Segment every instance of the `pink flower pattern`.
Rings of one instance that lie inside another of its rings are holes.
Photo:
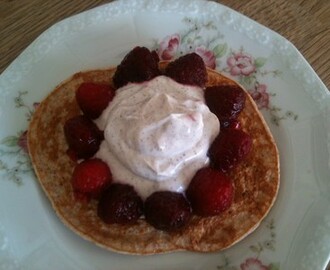
[[[267,92],[267,85],[263,84],[257,84],[254,90],[250,90],[248,91],[256,103],[259,109],[264,109],[262,108],[269,109],[269,95]]]
[[[206,66],[212,69],[215,69],[216,67],[216,58],[214,52],[205,48],[205,46],[198,46],[200,47],[196,47],[195,52],[196,53],[200,56],[201,56]]]
[[[177,34],[173,34],[175,35],[165,37],[160,43],[159,45],[159,49],[158,54],[161,60],[169,60],[173,59],[176,55],[180,44],[180,36]]]
[[[270,269],[267,267],[269,266],[263,265],[261,261],[255,258],[249,258],[245,260],[245,262],[240,265],[241,270],[266,270]]]
[[[19,137],[17,143],[18,146],[26,153],[28,153],[28,149],[27,136],[27,131],[24,131]]]
[[[230,70],[230,74],[234,76],[241,75],[248,76],[252,74],[252,73],[256,71],[256,66],[255,66],[253,57],[241,51],[237,53],[235,53],[227,59],[227,64]]]
[[[28,154],[29,152],[28,145],[27,132],[28,132],[26,129],[25,131],[21,133],[21,134],[18,138],[17,142],[17,146],[19,146],[24,152]],[[33,105],[33,111],[29,112],[31,113],[31,116],[35,109],[36,110],[40,103],[41,102],[34,102]]]
[[[31,162],[28,155],[29,150],[28,147],[27,130],[21,130],[14,135],[10,135],[0,139],[0,172],[3,171],[5,172],[8,179],[19,185],[22,184],[22,176],[26,173],[31,171],[32,167]],[[30,121],[35,110],[39,104],[36,102],[32,104],[32,106],[27,105],[23,99],[24,95],[28,94],[28,91],[19,91],[14,99],[14,103],[16,108],[24,109],[25,113],[26,121]],[[15,156],[16,162],[12,164],[13,163],[1,158],[7,156]]]

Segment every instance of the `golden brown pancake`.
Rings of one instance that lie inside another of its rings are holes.
[[[243,130],[250,134],[253,140],[253,148],[246,160],[240,164],[230,173],[234,182],[235,194],[232,206],[220,215],[212,217],[204,217],[194,216],[189,224],[182,231],[169,233],[155,229],[143,219],[139,219],[135,225],[114,225],[105,224],[97,215],[97,201],[92,201],[88,204],[75,200],[71,184],[71,177],[75,164],[66,153],[68,147],[64,135],[63,127],[66,120],[81,113],[75,99],[75,91],[82,82],[112,83],[112,78],[115,68],[110,69],[81,72],[74,75],[55,88],[38,107],[29,126],[28,137],[28,144],[31,158],[37,178],[58,216],[67,226],[82,237],[100,246],[113,251],[132,254],[153,254],[184,250],[204,252],[217,251],[230,247],[256,229],[271,208],[276,198],[279,186],[279,157],[276,145],[267,125],[257,108],[252,98],[247,94],[245,107],[239,117]],[[238,84],[213,70],[208,70],[208,81],[207,86],[223,84]]]

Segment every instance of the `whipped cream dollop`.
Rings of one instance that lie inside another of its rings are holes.
[[[116,95],[102,114],[95,122],[104,133],[105,140],[101,144],[96,156],[107,162],[111,170],[114,181],[133,185],[141,197],[145,198],[155,191],[162,190],[169,190],[179,192],[184,191],[197,170],[206,165],[209,161],[207,155],[208,148],[219,132],[220,126],[218,119],[205,104],[203,90],[199,87],[180,84],[165,76],[159,76],[149,81],[141,83],[131,83],[116,90]]]

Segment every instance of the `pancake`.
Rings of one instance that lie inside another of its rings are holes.
[[[28,129],[28,146],[33,166],[39,182],[56,213],[65,225],[82,237],[102,247],[116,252],[141,255],[163,253],[183,250],[203,252],[219,251],[228,248],[245,237],[258,227],[271,208],[277,196],[279,185],[279,156],[277,148],[269,129],[252,98],[247,94],[245,107],[239,117],[242,129],[252,136],[253,144],[252,150],[245,161],[239,164],[230,174],[234,182],[235,192],[234,201],[230,208],[218,216],[210,217],[193,216],[190,222],[183,230],[169,233],[155,229],[143,219],[139,219],[136,224],[130,225],[105,224],[97,215],[97,201],[93,200],[87,204],[75,200],[71,184],[71,177],[75,164],[66,153],[68,147],[64,136],[63,127],[66,120],[81,113],[75,99],[75,91],[82,82],[106,83],[111,84],[115,68],[108,69],[79,72],[57,86],[41,103],[34,114]],[[208,70],[208,79],[207,86],[223,84],[238,84],[232,80],[213,70]],[[162,69],[167,63],[161,63]]]

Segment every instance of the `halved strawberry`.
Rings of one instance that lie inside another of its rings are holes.
[[[117,67],[116,71],[113,77],[113,82],[116,88],[122,87],[123,86],[130,82],[141,82],[150,80],[156,76],[160,75],[160,70],[159,72],[158,65],[159,59],[157,53],[151,51],[145,47],[140,47],[138,46],[129,52],[122,61]]]
[[[169,77],[182,84],[199,86],[204,88],[207,80],[207,73],[204,61],[198,54],[194,53],[190,53],[180,57],[172,62],[168,64],[165,70],[165,75]]]
[[[252,141],[251,137],[247,133],[240,129],[232,129],[230,128],[220,132],[220,133],[216,138],[211,145],[209,149],[208,154],[210,158],[212,166],[224,172],[228,171],[238,164],[239,162],[243,161],[251,150],[252,146]]]
[[[99,84],[88,82],[86,82],[81,84],[78,88],[76,92],[76,99],[79,106],[83,113],[88,117],[92,119],[98,118],[106,107],[107,107],[109,103],[113,98],[115,94],[114,89],[109,85]]]
[[[245,105],[246,93],[239,87],[235,85],[222,85],[218,86],[207,87],[204,92],[205,99],[206,103],[212,113],[213,112],[219,119],[221,127],[227,127],[231,125],[231,122],[235,121],[240,113],[243,109]]]
[[[215,169],[208,167],[206,167],[199,170],[195,175],[191,181],[186,191],[186,195],[192,207],[194,213],[201,216],[210,216],[217,215],[229,208],[232,204],[234,193],[233,185],[231,179],[223,173]]]
[[[112,181],[112,175],[110,169],[106,163],[99,159],[89,159],[77,164],[73,172],[72,179],[72,186],[74,191],[78,198],[83,198],[84,196],[87,198],[95,198],[99,196],[103,190],[109,186]]]
[[[74,117],[67,120],[64,125],[64,131],[67,142],[69,146],[70,152],[69,150],[70,156],[74,156],[79,159],[80,158],[91,158],[98,150],[102,139],[103,141],[103,134],[98,128],[95,123],[84,115],[79,115]]]
[[[168,191],[159,191],[155,192],[148,197],[145,202],[145,213],[146,221],[159,230],[172,231],[178,230],[182,228],[189,222],[191,215],[191,208],[189,203],[184,196],[180,193]]]
[[[143,201],[134,189],[134,187],[126,184],[114,183],[109,186],[104,192],[101,197],[98,206],[98,216],[106,223],[111,224],[115,223],[122,224],[128,224],[136,222],[142,214],[143,210]]]

